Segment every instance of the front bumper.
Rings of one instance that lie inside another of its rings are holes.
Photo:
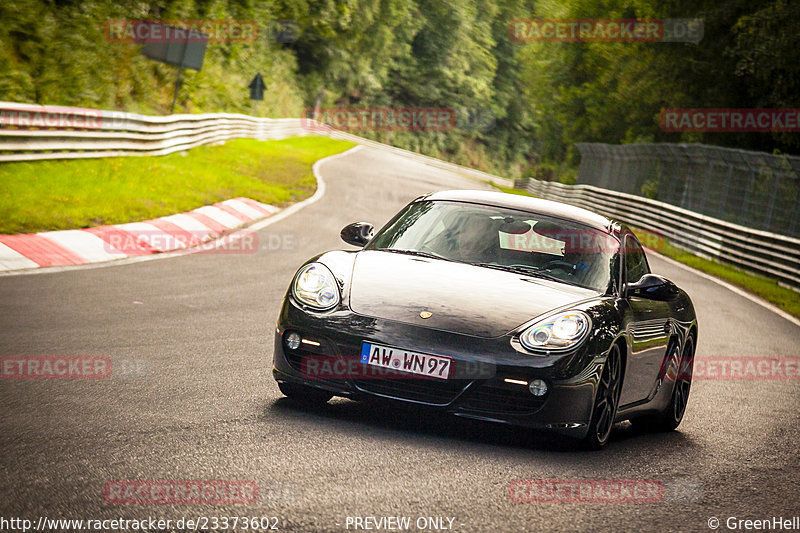
[[[274,343],[273,375],[277,382],[295,383],[326,390],[336,395],[355,399],[378,398],[437,407],[459,416],[551,431],[578,438],[586,436],[598,381],[605,355],[575,354],[557,357],[539,357],[518,353],[510,346],[510,336],[489,339],[439,331],[394,321],[361,316],[345,310],[318,316],[299,309],[287,298],[280,315]],[[454,370],[451,379],[416,378],[395,374],[387,376],[359,362],[363,341],[452,358]],[[544,380],[548,387],[546,394],[534,397],[526,384],[535,379]],[[297,349],[289,349],[283,339],[291,332],[299,333],[304,340]],[[506,378],[524,383],[507,382]]]

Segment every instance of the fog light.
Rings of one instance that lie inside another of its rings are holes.
[[[533,379],[529,384],[529,389],[531,393],[535,396],[542,396],[546,394],[548,389],[546,382],[540,379]]]
[[[296,350],[299,346],[301,342],[301,337],[297,332],[293,332],[288,334],[285,340],[288,348],[292,350]]]

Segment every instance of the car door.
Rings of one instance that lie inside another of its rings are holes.
[[[670,309],[667,302],[630,294],[623,294],[629,317],[625,326],[630,345],[629,359],[620,404],[625,405],[642,401],[648,399],[657,385],[661,368],[669,342],[670,328]],[[623,254],[623,283],[635,283],[645,274],[650,273],[650,269],[642,247],[634,235],[628,232],[624,235]]]

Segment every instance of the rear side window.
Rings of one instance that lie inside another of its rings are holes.
[[[626,277],[627,283],[635,283],[644,275],[651,272],[648,265],[643,249],[634,235],[628,234],[625,239],[625,257]]]

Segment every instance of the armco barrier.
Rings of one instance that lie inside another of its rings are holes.
[[[142,155],[163,155],[199,146],[241,137],[260,139],[278,139],[306,133],[298,119],[276,119],[258,118],[235,114],[212,114],[149,116],[120,112],[53,106],[41,106],[0,102],[0,162]]]
[[[163,155],[196,147],[242,137],[265,140],[312,134],[347,140],[414,159],[430,166],[458,173],[475,179],[509,187],[513,185],[511,180],[384,144],[334,129],[309,119],[274,119],[227,113],[150,116],[123,112],[67,107],[0,102],[0,162],[77,158],[147,155]]]

